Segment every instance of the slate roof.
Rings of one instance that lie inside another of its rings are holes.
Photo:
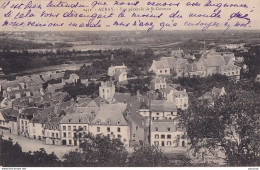
[[[103,82],[102,81],[101,86],[112,87],[113,87],[114,83],[111,81],[105,81],[107,82]]]
[[[115,93],[114,95],[113,102],[124,103],[124,102],[128,103],[130,101],[131,97],[131,93]]]
[[[167,111],[172,112],[177,111],[177,108],[174,102],[172,102],[164,100],[151,100],[150,110],[156,112],[164,111],[165,112]]]
[[[52,126],[59,130],[60,128],[59,129],[59,124],[62,119],[62,117],[53,117],[51,120],[46,123],[45,128],[46,129],[53,129],[51,128]]]
[[[61,119],[60,123],[63,124],[89,124],[90,122],[90,117],[87,115],[83,113],[81,114],[68,114]]]
[[[209,67],[221,66],[225,65],[225,62],[224,57],[218,54],[214,55],[209,55],[205,58],[203,60],[206,66]]]
[[[97,125],[101,124],[102,125],[115,126],[127,126],[128,124],[123,114],[125,112],[127,105],[123,103],[118,103],[114,104],[105,104],[101,106],[99,111],[98,111],[96,116],[91,123],[93,125]],[[118,125],[117,123],[118,120],[121,123]],[[109,124],[108,125],[108,120],[111,123]]]
[[[138,111],[141,107],[147,107],[147,106],[144,102],[140,102],[136,97],[132,97],[128,104],[127,105],[127,110],[126,108],[127,114],[129,114],[129,116],[127,116],[127,118],[128,122],[132,123],[133,122],[139,126],[140,127],[145,128],[144,120],[143,116],[140,115]]]
[[[14,87],[12,88],[17,87],[19,86],[20,89],[19,81],[15,80],[13,81],[7,81],[1,82],[1,86],[3,90],[5,90],[9,87]]]
[[[89,104],[93,102],[92,101],[95,102],[99,107],[101,103],[104,104],[108,103],[108,101],[104,99],[100,96],[97,97],[91,101]]]
[[[54,110],[55,110],[54,106],[47,108],[41,111],[30,120],[31,123],[39,123],[44,124],[48,121],[53,117],[55,116]]]
[[[154,64],[156,69],[169,68],[170,68],[170,67],[167,60],[155,61],[154,59],[153,64]]]
[[[30,90],[28,89],[23,89],[19,90],[16,90],[8,92],[9,95],[11,96],[15,96],[15,94],[20,93],[23,95],[27,93],[25,92],[30,92]]]
[[[36,114],[41,110],[38,108],[29,108],[25,109],[22,113],[26,115],[31,115]]]
[[[176,63],[176,60],[178,60],[174,57],[163,57],[159,60],[166,60],[167,61],[170,68],[174,68]]]
[[[18,117],[19,112],[18,111],[11,108],[9,109],[0,110],[0,111],[5,119],[8,119],[12,117]]]

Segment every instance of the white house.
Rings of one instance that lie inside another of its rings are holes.
[[[166,88],[166,82],[165,78],[159,77],[155,77],[151,82],[151,89],[154,90],[158,90],[156,89],[160,90]]]
[[[151,71],[155,73],[157,76],[164,75],[170,75],[170,68],[168,63],[167,60],[163,60],[159,61],[153,60],[153,62],[149,70],[150,73]]]
[[[180,147],[185,148],[187,145],[187,141],[185,129],[181,128],[179,128],[178,124],[178,120],[177,118],[173,120],[155,120],[151,122],[151,130],[150,134],[151,138],[151,142],[150,140],[151,145],[165,147]]]
[[[83,113],[81,114],[71,113],[73,114],[68,114],[61,119],[60,123],[61,141],[61,145],[75,146],[79,146],[79,145],[82,141],[83,137],[88,133],[89,129],[90,117],[87,115]]]
[[[150,109],[151,119],[154,120],[173,120],[177,115],[177,108],[175,104],[175,102],[168,101],[164,100],[151,100]]]
[[[130,127],[123,114],[126,110],[127,104],[121,103],[117,103],[115,104],[105,104],[101,105],[100,109],[96,116],[91,123],[89,130],[92,134],[97,135],[99,134],[108,135],[113,138],[118,138],[127,146],[129,146],[130,134]]]

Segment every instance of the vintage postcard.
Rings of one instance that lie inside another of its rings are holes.
[[[24,170],[28,167],[188,167],[241,167],[258,170],[260,165],[260,0],[0,0],[0,165],[3,170],[15,170],[14,167],[23,167],[18,170]]]

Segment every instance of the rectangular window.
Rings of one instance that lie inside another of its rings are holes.
[[[56,138],[58,138],[58,133],[56,133]]]
[[[136,130],[138,130],[138,126],[136,126]]]
[[[133,137],[135,137],[135,134],[133,134]]]
[[[68,137],[71,137],[71,132],[68,132]]]
[[[85,127],[84,125],[84,131],[88,130],[87,129],[86,125]]]
[[[100,132],[100,127],[97,127],[97,132]]]
[[[63,135],[63,137],[66,137],[66,132],[64,132]]]
[[[52,137],[54,137],[54,133],[52,133]]]
[[[76,130],[76,126],[73,126],[73,130]]]
[[[72,141],[70,139],[69,142],[70,146],[72,143]]]
[[[47,137],[49,137],[49,132],[47,132]]]
[[[68,126],[68,130],[70,131],[71,130],[71,126]]]
[[[170,146],[171,146],[171,141],[167,141],[167,145]]]
[[[167,135],[167,139],[171,139],[171,135]]]
[[[120,132],[121,130],[119,126],[117,129],[117,132]]]
[[[161,139],[165,139],[165,135],[161,135]]]
[[[157,132],[159,128],[157,127],[155,129]]]
[[[170,131],[170,128],[168,128],[168,131]]]
[[[66,126],[63,126],[63,130],[66,130]]]
[[[110,127],[107,127],[107,132],[110,132]]]

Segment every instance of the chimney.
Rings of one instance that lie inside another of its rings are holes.
[[[184,92],[186,92],[186,89],[184,89]]]

